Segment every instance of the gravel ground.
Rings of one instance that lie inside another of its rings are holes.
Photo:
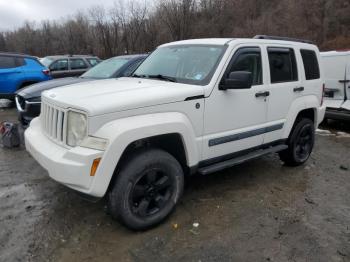
[[[175,211],[168,220],[156,228],[145,232],[131,232],[111,219],[105,212],[105,200],[93,204],[81,199],[77,194],[49,178],[46,171],[37,164],[23,148],[11,149],[0,148],[0,261],[200,261],[350,261],[350,125],[334,122],[322,127],[331,131],[318,131],[314,153],[306,165],[295,168],[284,167],[276,155],[267,156],[209,176],[195,176],[188,180],[183,198]],[[0,110],[0,121],[16,119],[15,110]],[[199,223],[198,227],[194,227],[193,223]]]

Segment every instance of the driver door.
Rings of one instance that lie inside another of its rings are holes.
[[[204,118],[203,158],[205,161],[204,165],[223,160],[223,158],[229,158],[232,153],[236,153],[240,151],[262,145],[264,136],[265,127],[267,116],[267,99],[268,94],[265,82],[266,78],[264,74],[263,65],[267,63],[267,58],[263,56],[262,47],[258,45],[256,46],[247,46],[238,48],[232,55],[231,59],[221,79],[214,88],[213,93],[206,99]],[[253,82],[250,88],[219,90],[220,82],[224,81],[230,73],[237,71],[247,71],[252,73]]]

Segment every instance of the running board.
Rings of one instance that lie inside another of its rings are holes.
[[[231,159],[221,162],[204,167],[198,169],[198,173],[202,175],[206,175],[212,173],[228,168],[229,168],[247,161],[272,153],[275,153],[286,149],[289,147],[286,145],[277,145],[279,146],[269,147],[269,148],[256,151],[247,154],[242,156]]]

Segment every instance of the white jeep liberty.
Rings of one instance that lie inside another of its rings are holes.
[[[110,214],[131,229],[142,230],[158,224],[172,212],[183,191],[185,176],[194,173],[209,174],[265,154],[278,152],[285,165],[297,166],[308,160],[314,144],[315,129],[324,117],[325,109],[322,105],[324,82],[319,64],[320,56],[317,46],[295,39],[259,36],[252,39],[204,39],[180,41],[161,45],[141,64],[131,77],[96,81],[72,85],[47,91],[42,96],[43,104],[40,117],[33,120],[25,133],[26,148],[32,155],[49,173],[53,179],[86,195],[99,198],[106,195]]]

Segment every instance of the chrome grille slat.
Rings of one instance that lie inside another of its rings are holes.
[[[64,129],[65,123],[65,111],[62,109],[50,104],[43,100],[42,105],[40,119],[43,132],[51,139],[56,141],[60,143],[64,143],[65,135]]]
[[[63,120],[63,115],[62,111],[58,111],[58,115],[57,118],[58,116],[56,131],[56,136],[59,141],[62,141],[62,137],[61,133]]]

